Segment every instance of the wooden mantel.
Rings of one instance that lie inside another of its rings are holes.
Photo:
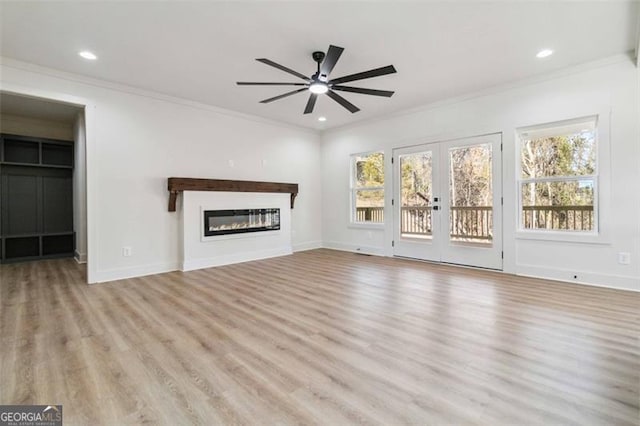
[[[176,204],[178,193],[185,191],[211,191],[234,192],[257,192],[280,193],[289,193],[291,198],[291,208],[294,209],[294,200],[298,193],[298,184],[269,182],[229,180],[213,179],[190,178],[170,177],[168,180],[168,189],[170,193],[169,199],[168,212],[176,212]]]

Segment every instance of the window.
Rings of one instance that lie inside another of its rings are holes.
[[[524,230],[584,232],[595,233],[597,229],[597,168],[596,117],[574,120],[519,130],[520,146],[520,180],[519,184],[520,218],[520,229]]]
[[[383,223],[384,219],[384,155],[381,151],[372,153],[358,154],[351,156],[351,203],[352,217],[351,219],[353,223]]]

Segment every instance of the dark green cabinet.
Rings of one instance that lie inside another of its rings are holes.
[[[43,258],[69,256],[73,256],[75,240],[73,229],[73,144],[68,142],[8,135],[0,135],[0,262],[5,262]]]

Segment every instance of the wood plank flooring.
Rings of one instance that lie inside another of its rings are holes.
[[[518,277],[489,272],[316,249],[289,256],[186,273],[176,272],[90,286],[84,284],[84,268],[71,260],[53,260],[0,266],[0,404],[64,404],[65,424],[312,424],[341,425],[345,424],[638,425],[640,381],[640,294]]]

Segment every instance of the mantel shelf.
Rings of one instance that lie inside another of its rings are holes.
[[[176,204],[178,193],[185,191],[210,191],[233,192],[256,192],[279,193],[289,193],[291,198],[291,208],[294,209],[294,200],[298,193],[298,184],[269,182],[229,180],[213,179],[190,178],[170,177],[168,180],[169,199],[168,212],[176,212]]]

